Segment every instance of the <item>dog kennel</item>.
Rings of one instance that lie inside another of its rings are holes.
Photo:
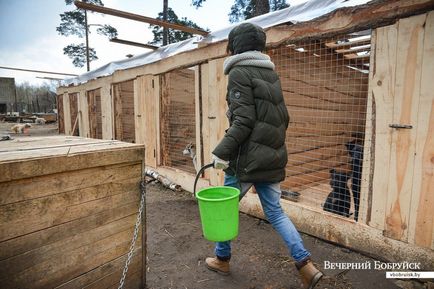
[[[286,104],[291,118],[287,134],[288,163],[286,180],[282,183],[282,206],[300,231],[393,261],[416,260],[429,267],[434,259],[434,215],[430,209],[434,204],[432,189],[432,127],[434,113],[431,77],[434,73],[434,14],[432,1],[419,0],[411,2],[391,1],[372,1],[367,4],[334,10],[324,1],[312,1],[304,6],[296,6],[249,20],[266,28],[267,38],[267,53],[272,59],[280,76]],[[92,72],[71,80],[69,86],[58,87],[59,94],[79,93],[79,127],[81,136],[88,136],[92,130],[91,107],[87,108],[80,104],[88,92],[100,88],[102,139],[113,139],[116,135],[113,99],[110,89],[114,84],[127,81],[133,82],[135,141],[146,145],[146,163],[186,189],[192,191],[195,170],[192,156],[182,153],[189,144],[194,146],[195,162],[198,167],[211,162],[211,152],[223,136],[228,126],[226,115],[226,92],[227,78],[223,72],[229,28],[214,32],[198,43],[193,39],[138,56],[128,65],[128,61],[117,63],[123,69]],[[241,203],[241,209],[250,214],[263,217],[258,198],[254,192],[249,192]],[[199,187],[223,184],[223,172],[209,169],[200,180]],[[354,5],[353,1],[345,1],[338,5]],[[167,58],[167,53],[171,48],[173,53]],[[89,120],[84,116],[89,108]],[[313,20],[313,14],[322,16]]]

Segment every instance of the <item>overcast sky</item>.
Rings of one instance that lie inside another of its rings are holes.
[[[60,23],[60,14],[65,11],[75,9],[74,5],[66,5],[63,0],[0,0],[0,66],[14,67],[38,70],[78,74],[84,73],[87,68],[77,68],[73,66],[70,58],[63,54],[63,47],[72,43],[79,43],[85,41],[72,36],[65,37],[58,34],[56,28]],[[191,0],[169,0],[169,5],[179,17],[186,17],[204,28],[208,28],[213,31],[229,25],[228,14],[234,0],[208,0],[204,3],[202,8],[196,9],[191,6]],[[148,24],[96,13],[89,13],[88,23],[109,24],[118,29],[118,38],[145,43],[152,40],[153,36]],[[91,62],[91,69],[95,69],[111,61],[122,59],[128,54],[136,55],[149,51],[143,48],[113,43],[96,33],[96,27],[91,27],[90,46],[96,49],[99,60]],[[162,9],[162,0],[102,0],[106,7],[117,9],[155,18]],[[62,76],[23,72],[0,69],[0,77],[15,77],[17,83],[27,81],[33,84],[40,84],[47,80],[35,78],[39,76],[58,77]],[[296,5],[307,0],[292,0],[286,2]]]

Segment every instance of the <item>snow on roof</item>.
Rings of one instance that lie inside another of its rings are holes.
[[[155,62],[173,55],[190,50],[197,49],[199,41],[207,43],[215,43],[226,39],[231,29],[241,23],[236,23],[227,27],[212,32],[202,39],[195,37],[179,42],[167,45],[151,51],[129,58],[111,62],[96,69],[73,78],[65,79],[62,84],[66,86],[73,84],[77,85],[99,77],[110,75],[116,71],[136,67]],[[279,25],[285,23],[295,23],[308,21],[329,13],[339,8],[355,6],[367,3],[370,0],[312,0],[305,3],[255,17],[244,21],[256,24],[263,28],[267,28]]]

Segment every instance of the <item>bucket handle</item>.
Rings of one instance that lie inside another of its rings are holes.
[[[194,185],[193,195],[196,196],[196,186],[199,178],[205,170],[209,168],[214,166],[214,163],[209,163],[211,164],[204,165],[203,167],[199,168],[201,169],[197,172],[195,180]]]

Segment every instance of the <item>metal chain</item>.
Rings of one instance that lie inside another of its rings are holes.
[[[144,179],[142,180],[140,184],[141,196],[140,204],[138,213],[135,225],[133,237],[127,257],[120,282],[118,288],[118,289],[122,289],[123,288],[127,273],[129,265],[132,259],[133,255],[134,248],[136,240],[137,240],[141,222],[141,217],[144,209],[146,188]]]

